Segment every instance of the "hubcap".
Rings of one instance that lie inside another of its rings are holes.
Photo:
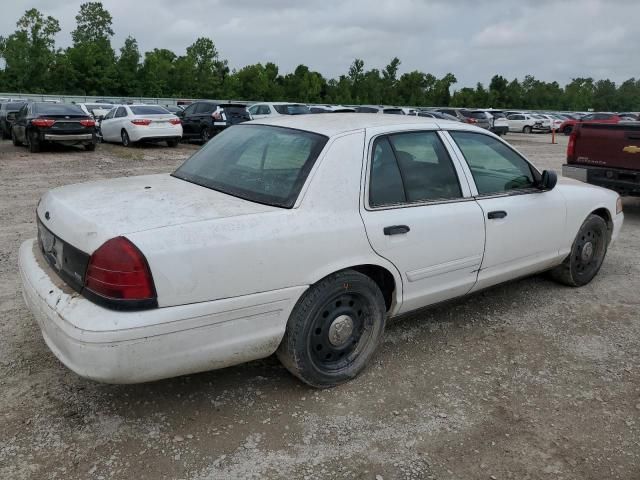
[[[594,247],[592,242],[589,241],[584,244],[582,248],[582,254],[581,254],[583,262],[588,263],[593,255],[594,251]]]
[[[348,341],[353,332],[354,326],[353,319],[347,315],[340,315],[334,319],[329,328],[328,337],[330,342],[333,346],[340,347]]]
[[[369,306],[364,297],[359,294],[350,292],[339,294],[328,302],[320,309],[311,326],[308,339],[308,347],[313,361],[318,369],[328,371],[334,371],[343,368],[356,360],[370,338],[373,320],[369,313]]]

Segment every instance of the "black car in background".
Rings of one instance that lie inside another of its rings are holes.
[[[40,102],[27,102],[18,112],[12,128],[12,141],[15,146],[27,145],[31,152],[39,152],[44,143],[57,143],[67,145],[83,145],[86,150],[93,151],[97,143],[96,126],[95,120],[76,105]]]
[[[11,138],[11,133],[12,123],[14,122],[16,114],[26,102],[24,101],[20,101],[18,102],[6,102],[0,103],[0,134],[3,139],[7,139]]]
[[[188,106],[181,112],[176,112],[176,115],[182,120],[183,132],[183,139],[196,139],[205,143],[213,136],[229,126],[251,120],[251,117],[244,104],[221,103],[210,101],[197,101]]]

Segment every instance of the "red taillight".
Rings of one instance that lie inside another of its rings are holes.
[[[31,120],[31,125],[41,128],[48,128],[52,126],[53,126],[56,121],[52,119],[35,119]]]
[[[222,120],[222,116],[220,111],[216,111],[212,113],[212,117],[216,120]]]
[[[84,120],[80,120],[80,124],[84,127],[95,127],[96,123],[95,120],[91,119],[82,119]]]
[[[131,123],[135,125],[142,126],[146,126],[150,125],[151,121],[152,120],[146,119],[133,119],[135,120],[131,120]]]
[[[182,123],[180,119],[176,118],[172,119],[170,119],[170,123],[173,125],[178,125]]]
[[[577,134],[577,130],[574,129],[571,134],[568,141],[567,150],[567,159],[568,163],[574,162]]]
[[[473,118],[467,118],[466,121],[466,123],[473,124],[477,123],[477,120]]]
[[[148,264],[144,256],[134,244],[124,237],[116,237],[106,242],[91,255],[85,276],[85,286],[90,292],[108,300],[132,300],[136,301],[154,300],[156,296],[153,280]]]

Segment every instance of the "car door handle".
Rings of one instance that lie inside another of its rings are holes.
[[[390,226],[384,227],[383,231],[385,235],[390,235],[405,234],[409,232],[410,231],[410,227],[405,225],[393,225],[395,226]]]
[[[487,216],[489,220],[490,219],[501,219],[506,217],[507,216],[507,212],[505,211],[491,211],[493,212],[489,212]]]

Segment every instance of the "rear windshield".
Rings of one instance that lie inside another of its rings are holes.
[[[108,105],[90,104],[85,104],[86,108],[90,111],[96,109],[110,110],[112,107],[112,105]]]
[[[403,110],[401,109],[384,109],[383,112],[385,114],[390,114],[403,115],[405,114]]]
[[[466,111],[461,111],[461,112],[464,116],[468,118],[481,119],[486,119],[487,117],[485,112],[481,112],[475,111],[476,112]]]
[[[378,108],[372,107],[357,107],[356,110],[357,113],[376,113],[380,110]]]
[[[286,105],[273,105],[277,112],[284,115],[291,115],[306,114],[311,113],[309,109],[306,105],[298,104],[290,104]]]
[[[39,114],[54,115],[79,115],[86,116],[85,112],[77,105],[66,104],[44,103],[36,103],[33,110]]]
[[[239,125],[228,128],[217,135],[172,174],[176,177],[221,192],[251,201],[280,207],[289,208],[293,206],[311,168],[327,141],[326,137],[314,133],[273,126],[259,125]]]
[[[160,106],[131,106],[130,109],[134,115],[153,115],[166,114],[171,112]]]
[[[242,105],[224,104],[219,106],[225,111],[234,112],[246,112],[248,113],[246,109],[246,106]]]

